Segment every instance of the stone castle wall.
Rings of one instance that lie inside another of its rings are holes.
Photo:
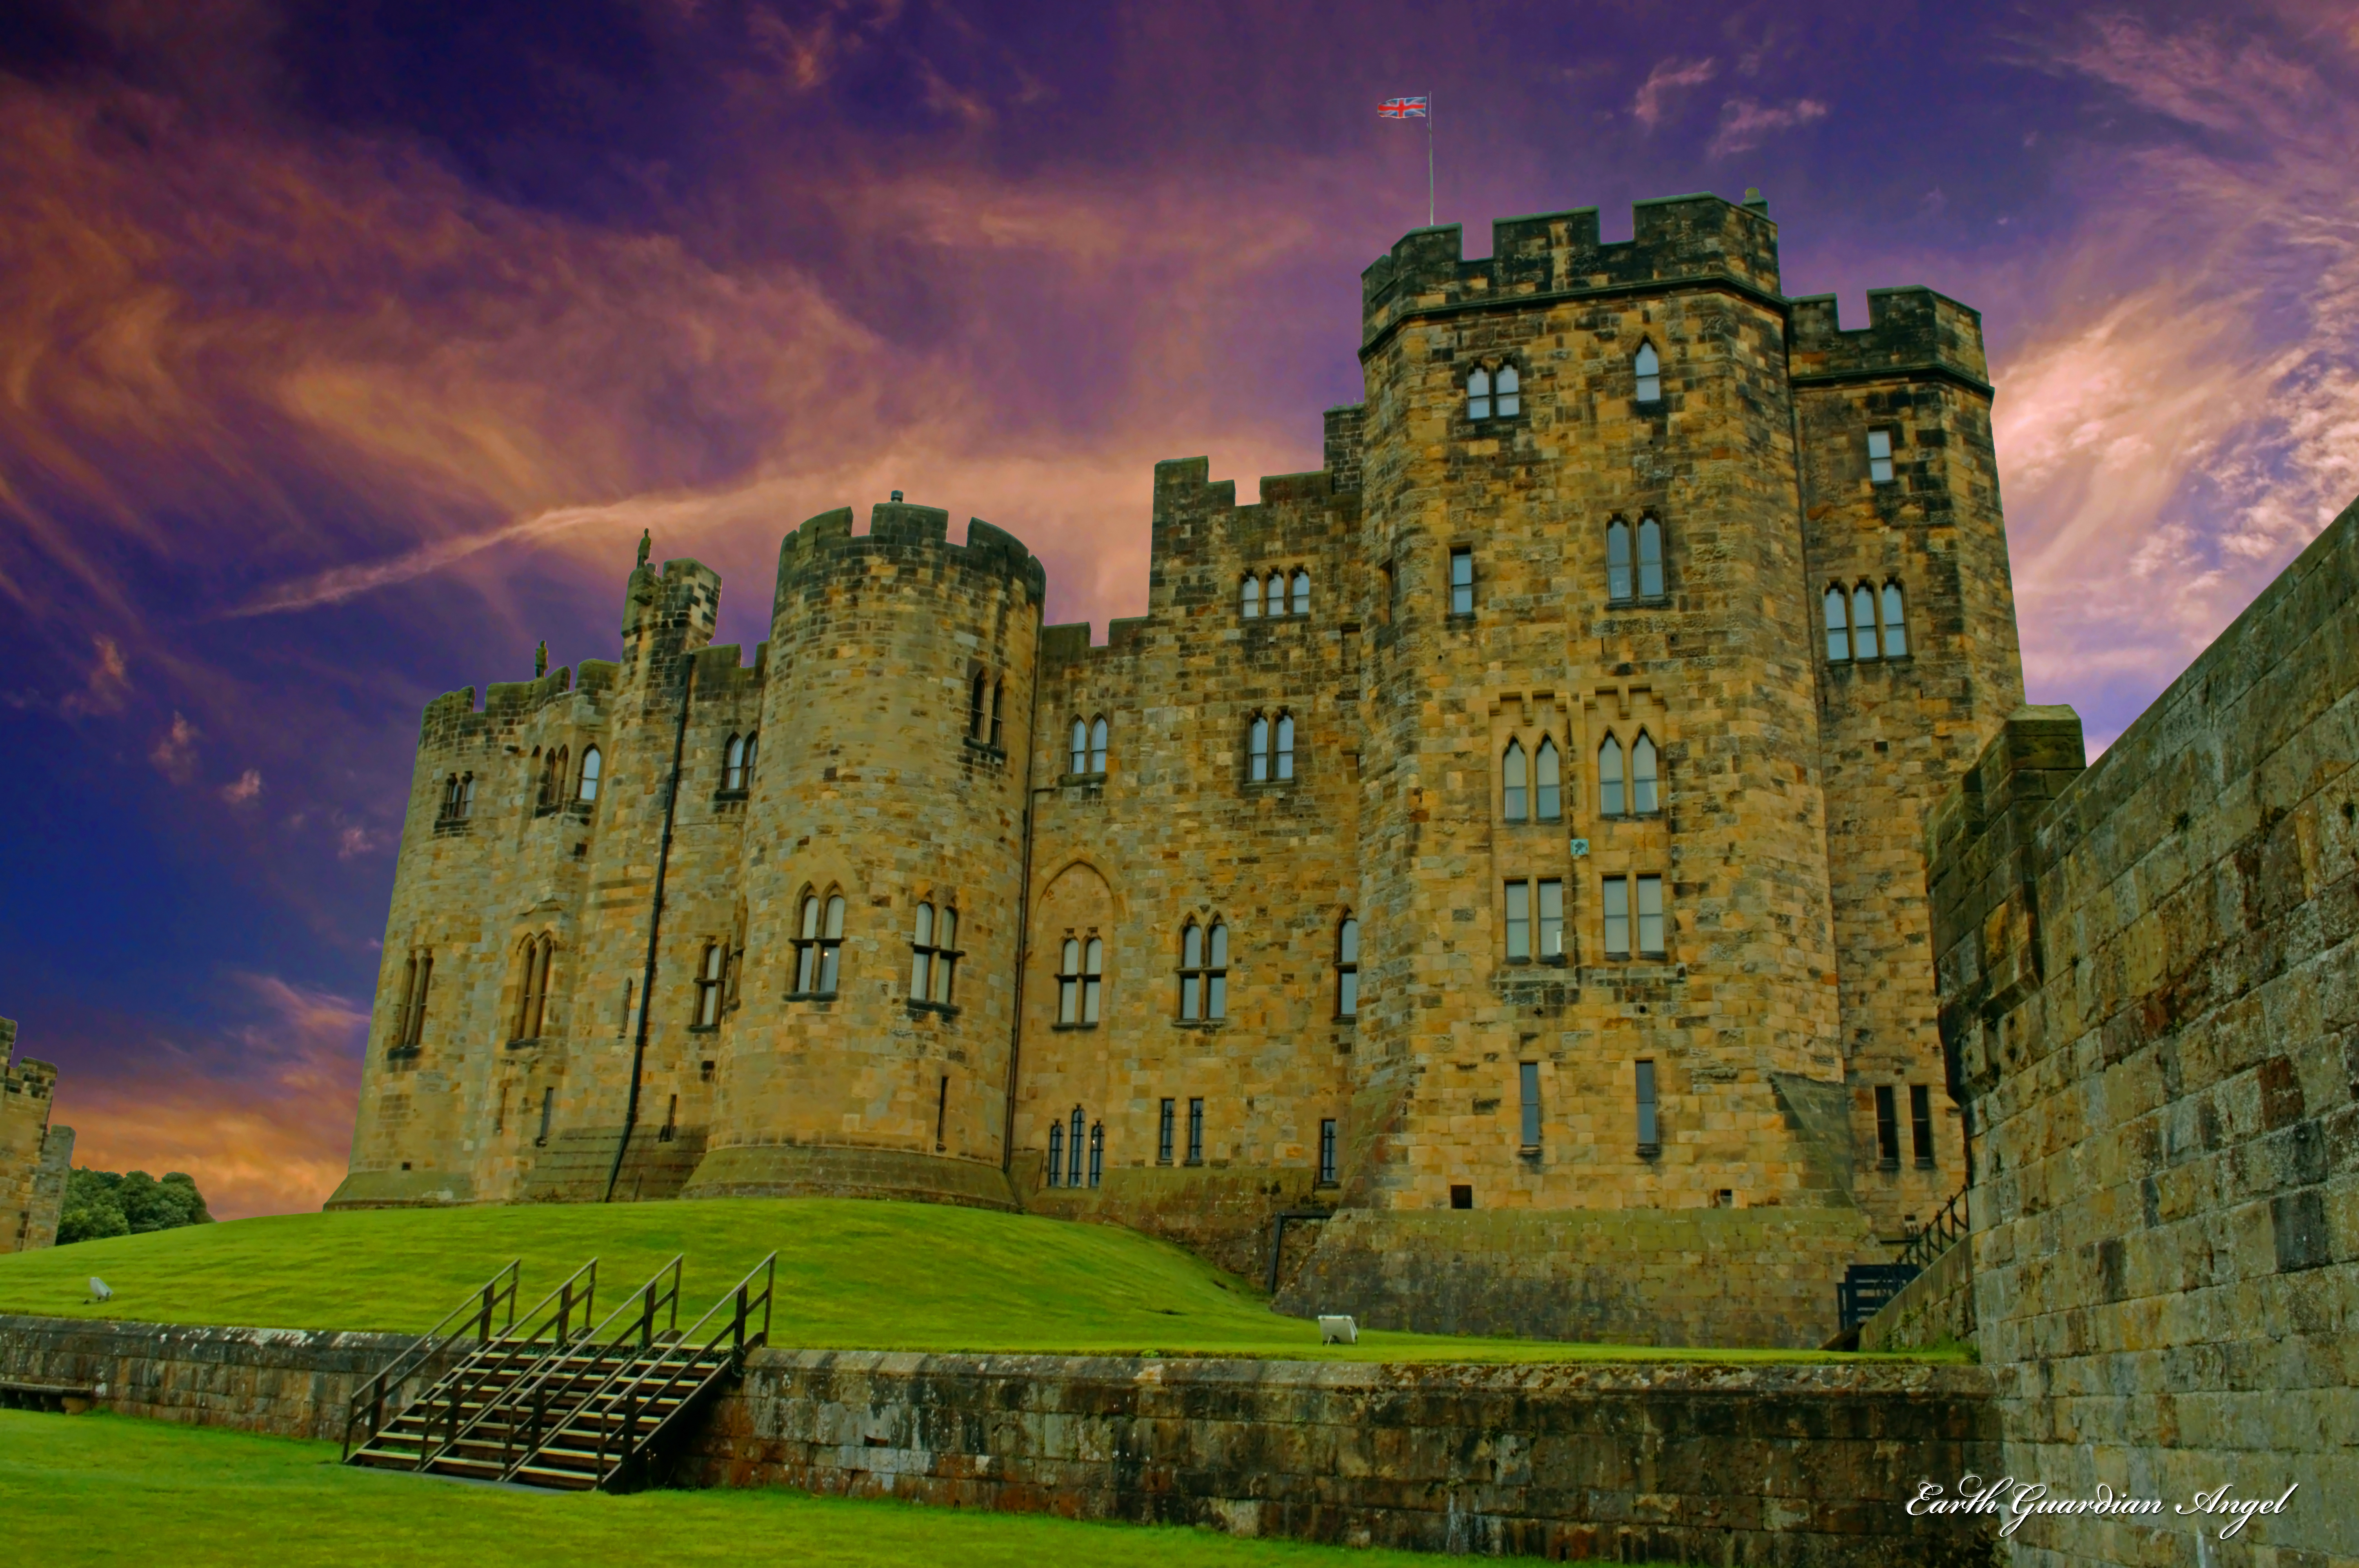
[[[633,574],[623,659],[429,707],[402,852],[353,1172],[338,1205],[766,1192],[892,1192],[1137,1224],[1258,1273],[1278,1214],[1341,1206],[1380,1217],[1305,1233],[1323,1305],[1437,1327],[1435,1300],[1517,1299],[1555,1214],[1638,1210],[1678,1256],[1721,1256],[1719,1210],[1809,1210],[1812,1246],[1662,1319],[1792,1344],[1824,1338],[1841,1270],[1953,1191],[1964,1168],[1958,1120],[1940,1095],[1930,1162],[1881,1168],[1873,1089],[1940,1085],[1917,844],[1920,811],[2020,697],[1977,319],[1923,289],[1880,295],[1869,327],[1841,332],[1827,304],[1778,296],[1775,229],[1761,209],[1699,197],[1641,204],[1633,242],[1603,244],[1593,211],[1503,222],[1488,260],[1462,260],[1455,229],[1414,232],[1363,277],[1366,402],[1328,411],[1322,471],[1266,479],[1249,506],[1199,458],[1157,468],[1148,613],[1108,629],[1040,626],[1040,566],[986,523],[950,546],[945,514],[900,503],[812,519],[783,545],[770,637],[751,659],[709,646],[719,582],[693,561]],[[1819,588],[1869,574],[1903,580],[1911,598],[1908,657],[1840,667],[1827,660]],[[1492,1214],[1450,1252],[1462,1289],[1435,1292],[1387,1265],[1386,1217],[1467,1208]],[[1604,879],[1660,878],[1668,938],[1659,953],[1606,951]],[[801,899],[839,891],[848,909],[833,996],[797,992]],[[910,997],[919,907],[960,914],[956,998]],[[1608,813],[1597,758],[1644,735],[1661,762],[1653,810]],[[1189,926],[1227,939],[1223,1017],[1181,1017],[1182,953]],[[1508,888],[1562,888],[1563,952],[1507,952]],[[1660,526],[1663,590],[1609,594],[1608,528]],[[1561,798],[1509,818],[1502,758],[1557,758]],[[1066,941],[1101,950],[1096,1022],[1061,1016]],[[552,750],[574,773],[594,744],[605,766],[597,799],[539,796]],[[1246,742],[1255,720],[1292,725],[1291,772],[1254,778]],[[1520,376],[1519,406],[1478,418],[1466,392],[1473,369]],[[743,792],[719,787],[730,738],[759,731],[759,763]],[[1360,933],[1357,1015],[1341,1015],[1339,939],[1347,918]],[[1523,1331],[1601,1334],[1623,1318],[1545,1309]],[[1899,444],[1896,483],[1865,474],[1866,431],[1889,427]],[[413,958],[435,959],[422,1034],[401,1010]],[[1071,757],[1071,725],[1108,722],[1105,765]],[[1659,1136],[1639,1141],[1638,1064],[1655,1075]],[[717,951],[725,1003],[704,1023],[699,977]],[[1281,585],[1282,613],[1245,613],[1246,579]],[[473,818],[446,821],[442,793],[473,771]],[[1661,396],[1640,399],[1633,357],[1659,353]],[[1451,560],[1472,562],[1472,603],[1453,607]],[[527,954],[556,954],[538,1007]],[[998,716],[974,717],[978,676]]]
[[[74,1135],[71,1128],[52,1125],[49,1119],[58,1069],[51,1064],[29,1058],[12,1059],[18,1027],[14,1020],[0,1018],[0,1252],[38,1249],[54,1244],[65,1194]]]
[[[2334,522],[2102,757],[2082,772],[2079,726],[2068,709],[2024,709],[1931,817],[1929,833],[1943,1035],[1969,1095],[1974,1138],[1973,1276],[1980,1346],[2005,1414],[2005,1473],[2046,1482],[2055,1496],[2093,1497],[2097,1486],[2178,1506],[2217,1486],[2271,1498],[2298,1485],[2288,1509],[2223,1542],[2216,1519],[2032,1519],[2017,1536],[2016,1562],[2054,1568],[2099,1564],[2323,1563],[2359,1561],[2354,1325],[2359,1315],[2359,506]]]

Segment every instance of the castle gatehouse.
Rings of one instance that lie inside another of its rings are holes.
[[[1832,299],[1783,297],[1767,207],[1696,195],[1639,205],[1633,241],[1603,243],[1593,209],[1499,222],[1489,259],[1464,260],[1456,227],[1413,231],[1363,274],[1364,402],[1327,411],[1321,470],[1265,479],[1252,505],[1197,458],[1157,466],[1148,613],[1107,628],[1043,625],[1044,568],[1006,532],[912,503],[821,514],[783,539],[768,637],[751,655],[712,643],[721,582],[697,561],[639,562],[625,593],[620,658],[440,697],[425,712],[379,979],[353,1164],[330,1206],[826,1194],[925,1198],[1132,1224],[1287,1285],[1281,1306],[1353,1311],[1378,1326],[1694,1343],[1815,1345],[1833,1330],[1834,1281],[1964,1185],[1964,1131],[1942,1067],[1922,824],[2023,698],[1979,317],[1926,288],[1873,292],[1867,326],[1843,330]]]

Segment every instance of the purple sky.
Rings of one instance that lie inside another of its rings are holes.
[[[1780,224],[1788,293],[1836,292],[1855,326],[1869,287],[1929,284],[1984,312],[2030,696],[2075,705],[2104,744],[2359,488],[2359,16],[2348,3],[2182,5],[1182,5],[421,0],[16,0],[0,33],[0,1011],[24,1021],[23,1050],[63,1065],[60,1107],[87,1162],[190,1170],[227,1215],[314,1206],[339,1178],[419,708],[440,691],[527,676],[539,638],[560,664],[614,654],[623,580],[640,531],[723,572],[723,640],[758,641],[777,538],[807,515],[891,490],[1009,528],[1049,564],[1052,619],[1100,622],[1143,609],[1151,463],[1199,453],[1238,481],[1317,466],[1321,407],[1356,399],[1357,271],[1426,215],[1424,129],[1375,118],[1383,96],[1433,93],[1440,213],[1482,254],[1495,217],[1596,205],[1609,239],[1627,236],[1634,199],[1759,186]]]

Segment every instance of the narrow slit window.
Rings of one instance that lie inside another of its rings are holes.
[[[1551,739],[1543,736],[1535,753],[1535,817],[1542,822],[1553,822],[1561,819],[1561,784],[1560,754]]]
[[[1519,879],[1507,881],[1505,887],[1506,921],[1506,956],[1509,961],[1527,960],[1531,957],[1530,941],[1530,890],[1528,881]]]
[[[1920,1168],[1930,1168],[1935,1162],[1933,1126],[1929,1086],[1913,1084],[1909,1088],[1911,1127],[1914,1163]]]
[[[1889,580],[1883,586],[1881,597],[1883,653],[1886,658],[1906,656],[1908,652],[1903,590],[1897,580]]]
[[[1519,741],[1511,740],[1505,752],[1502,764],[1503,799],[1503,815],[1506,821],[1515,823],[1524,822],[1528,818],[1527,757]]]
[[[1659,1124],[1655,1062],[1643,1059],[1636,1062],[1636,1100],[1638,1150],[1642,1155],[1652,1154],[1659,1149]]]
[[[1631,753],[1631,807],[1635,815],[1655,814],[1659,808],[1658,767],[1657,749],[1649,735],[1642,730],[1633,743]]]
[[[1473,563],[1471,546],[1458,546],[1451,549],[1449,557],[1450,586],[1450,612],[1453,615],[1472,615],[1474,610]]]
[[[1205,972],[1205,1018],[1210,1021],[1224,1020],[1227,979],[1229,937],[1225,923],[1215,921],[1207,933],[1207,961]]]
[[[1071,723],[1070,752],[1070,773],[1082,774],[1089,772],[1088,728],[1085,720],[1076,718]]]
[[[1891,1085],[1877,1085],[1874,1091],[1879,1164],[1886,1169],[1897,1168],[1899,1162],[1899,1135],[1894,1090]]]
[[[946,1073],[940,1076],[938,1096],[936,1138],[936,1152],[943,1152],[946,1147],[947,1102],[950,1086],[950,1076]]]
[[[1661,400],[1660,364],[1658,353],[1650,343],[1641,343],[1633,360],[1636,378],[1636,401],[1644,404],[1656,403]]]
[[[585,749],[577,792],[577,799],[585,803],[594,801],[598,794],[602,767],[602,754],[596,746]]]
[[[1180,995],[1180,1017],[1183,1021],[1196,1021],[1201,1017],[1201,1003],[1203,957],[1203,933],[1201,927],[1190,922],[1184,926],[1181,935]]]
[[[1261,580],[1257,575],[1248,575],[1243,580],[1241,587],[1241,615],[1247,619],[1259,618],[1262,607],[1262,592]]]
[[[1599,748],[1598,762],[1600,816],[1616,818],[1625,814],[1625,753],[1617,739],[1609,733]]]
[[[698,1027],[708,1028],[718,1025],[724,968],[726,951],[718,942],[708,942],[701,952],[697,978],[696,1023]]]
[[[1269,724],[1266,717],[1257,715],[1250,721],[1248,739],[1248,777],[1250,782],[1266,782],[1269,776]]]
[[[917,906],[913,936],[909,996],[912,1000],[928,1000],[931,993],[931,975],[934,949],[935,906],[929,902],[922,902]]]
[[[1103,1121],[1092,1124],[1090,1134],[1088,1170],[1088,1186],[1095,1189],[1101,1184],[1103,1171],[1104,1145],[1104,1130]]]
[[[1355,1018],[1359,996],[1360,940],[1359,926],[1355,917],[1347,914],[1338,927],[1336,1013],[1339,1018]]]
[[[1892,434],[1889,429],[1870,429],[1865,436],[1871,481],[1877,484],[1889,483],[1895,478]]]
[[[1518,1065],[1521,1119],[1521,1145],[1527,1149],[1538,1149],[1541,1141],[1541,1112],[1539,1066],[1538,1062],[1523,1062]]]
[[[1320,1134],[1318,1184],[1331,1186],[1336,1184],[1337,1123],[1336,1119],[1321,1119]]]
[[[1646,516],[1641,519],[1636,531],[1637,557],[1637,592],[1641,598],[1659,598],[1665,593],[1665,584],[1661,525],[1653,516]]]
[[[1514,417],[1520,412],[1520,374],[1513,364],[1501,366],[1495,376],[1495,385],[1496,415],[1501,417]]]
[[[1189,1165],[1200,1165],[1203,1162],[1204,1128],[1204,1100],[1201,1098],[1192,1098],[1189,1100],[1186,1162]]]
[[[1295,721],[1291,714],[1282,714],[1277,722],[1276,775],[1278,780],[1290,780],[1294,775],[1295,748]]]
[[[658,1141],[670,1141],[674,1140],[677,1130],[678,1094],[670,1095],[664,1122],[658,1132]]]
[[[1603,952],[1608,958],[1625,959],[1630,957],[1630,916],[1627,878],[1620,876],[1603,878],[1601,903],[1603,925]]]
[[[1310,593],[1310,576],[1307,569],[1296,568],[1291,579],[1290,612],[1298,617],[1309,614]]]
[[[471,817],[473,802],[475,793],[476,782],[471,773],[462,775],[456,816],[462,819]]]
[[[1558,960],[1565,957],[1563,935],[1564,922],[1563,884],[1561,879],[1543,879],[1538,882],[1537,918],[1538,956],[1544,960]]]
[[[1642,957],[1661,957],[1667,956],[1667,935],[1663,899],[1663,879],[1658,875],[1643,875],[1636,878],[1637,951]]]
[[[1062,1122],[1052,1122],[1049,1130],[1046,1167],[1047,1183],[1049,1187],[1058,1187],[1062,1185],[1064,1138]]]
[[[978,672],[972,678],[969,736],[980,741],[984,736],[985,711],[988,690],[988,677],[986,673]]]
[[[1092,721],[1090,735],[1088,772],[1093,774],[1104,774],[1107,769],[1109,728],[1107,719],[1102,715]]]
[[[1004,681],[995,684],[992,693],[988,742],[994,749],[1003,745],[1003,715],[1005,687]]]
[[[1162,1098],[1159,1103],[1158,1141],[1158,1163],[1169,1166],[1173,1162],[1175,1151],[1176,1101],[1173,1098]]]
[[[1093,936],[1083,946],[1082,984],[1082,1023],[1094,1025],[1100,1022],[1104,944],[1102,939]]]
[[[1831,585],[1824,593],[1824,613],[1828,656],[1832,662],[1846,662],[1851,657],[1845,593],[1840,585]]]
[[[1615,519],[1608,523],[1606,533],[1609,602],[1625,602],[1633,597],[1634,584],[1630,527],[1625,521]]]
[[[536,1146],[545,1146],[550,1135],[553,1115],[554,1087],[545,1087],[541,1104],[538,1135],[535,1140]]]
[[[1069,1125],[1067,1185],[1077,1188],[1082,1185],[1084,1159],[1085,1119],[1082,1108],[1077,1105],[1071,1115]]]
[[[1855,662],[1877,658],[1877,639],[1875,593],[1871,586],[1864,582],[1854,588],[1852,597],[1852,631],[1853,656]]]
[[[1484,420],[1492,416],[1491,377],[1486,370],[1478,367],[1470,372],[1466,382],[1467,398],[1467,416],[1470,420]]]

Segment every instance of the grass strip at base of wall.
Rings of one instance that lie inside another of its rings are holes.
[[[0,1514],[14,1559],[54,1568],[168,1563],[173,1568],[341,1568],[357,1562],[399,1563],[408,1568],[531,1568],[645,1561],[679,1564],[755,1563],[872,1568],[1037,1568],[1041,1563],[1119,1563],[1152,1568],[1402,1568],[1434,1561],[1420,1553],[1231,1538],[1208,1530],[1108,1524],[814,1497],[784,1490],[651,1491],[625,1497],[539,1493],[341,1466],[333,1445],[99,1414],[70,1416],[0,1410]]]
[[[1122,1227],[936,1205],[842,1199],[723,1199],[603,1206],[506,1206],[294,1215],[239,1220],[0,1256],[0,1313],[271,1328],[422,1331],[510,1258],[523,1259],[521,1301],[527,1306],[594,1254],[601,1312],[616,1303],[675,1252],[686,1255],[679,1317],[684,1327],[769,1250],[779,1253],[771,1344],[784,1347],[1087,1354],[1178,1354],[1405,1361],[1507,1361],[1609,1358],[1828,1361],[1848,1358],[1821,1351],[1627,1346],[1365,1332],[1356,1346],[1321,1346],[1315,1323],[1273,1314],[1258,1290],[1180,1249]],[[114,1298],[92,1302],[90,1277],[104,1280]]]

